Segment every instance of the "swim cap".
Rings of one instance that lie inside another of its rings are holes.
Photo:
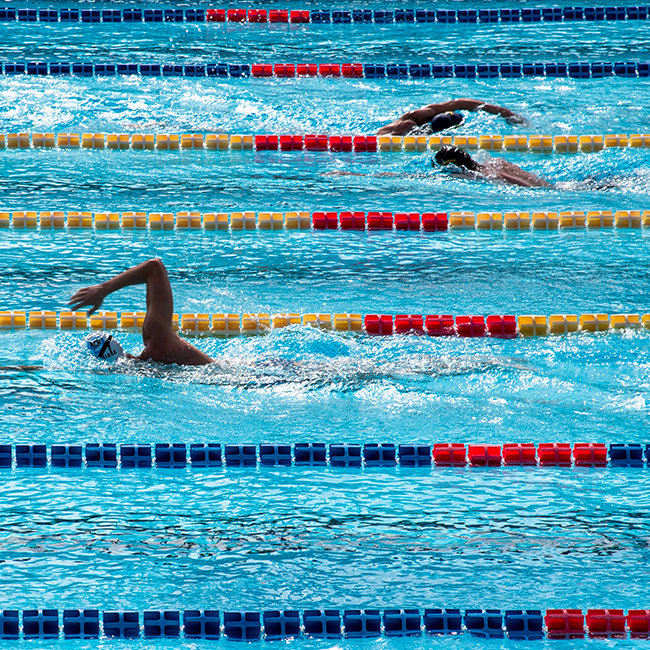
[[[119,342],[111,335],[105,332],[95,332],[85,336],[86,345],[91,354],[96,357],[108,361],[112,361],[124,355],[123,349]]]
[[[447,113],[436,115],[430,122],[431,131],[435,133],[451,128],[459,126],[463,122],[463,117],[460,113],[454,112],[447,112]]]
[[[451,146],[443,146],[435,155],[435,162],[441,166],[445,166],[450,163],[454,164],[459,167],[463,167],[467,169],[474,170],[477,168],[477,164],[468,153],[459,147]]]

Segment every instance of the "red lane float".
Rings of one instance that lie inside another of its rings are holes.
[[[308,64],[300,63],[296,65],[297,76],[318,76],[318,64]]]
[[[588,609],[586,617],[586,622],[589,632],[589,637],[613,637],[626,634],[626,617],[622,609]]]
[[[485,336],[486,330],[485,320],[483,316],[456,316],[456,329],[459,337],[481,337]]]
[[[393,334],[394,328],[392,315],[376,315],[370,314],[365,316],[364,324],[367,333],[371,335],[389,335]]]
[[[339,222],[342,230],[386,230],[415,231],[425,230],[429,232],[447,230],[447,213],[441,213],[404,213],[378,212],[344,211],[339,214]],[[306,135],[303,142],[300,136],[273,136],[256,136],[256,145],[262,150],[299,150],[303,148],[307,150],[323,150],[327,145],[326,140],[328,136],[314,135]],[[493,335],[508,339],[516,330],[516,320],[514,316],[495,317],[490,316],[494,323],[490,331]],[[311,217],[315,229],[325,229],[318,225],[322,212],[314,212]],[[485,324],[472,319],[470,329],[475,330],[482,329],[485,333]],[[469,317],[476,320],[483,317]],[[471,334],[475,336],[484,334]],[[334,229],[330,226],[326,229]]]
[[[600,443],[577,443],[574,445],[573,454],[574,464],[577,466],[603,466],[607,464],[607,449],[605,445]]]
[[[399,314],[395,316],[395,333],[400,334],[424,334],[424,318],[420,315],[401,315]]]
[[[247,18],[247,11],[244,9],[228,9],[226,13],[227,18],[228,22],[246,22]]]
[[[329,137],[326,135],[317,135],[309,134],[305,136],[305,149],[311,151],[327,151],[329,147]]]
[[[339,219],[341,229],[344,230],[365,231],[366,227],[365,212],[340,212]]]
[[[271,150],[278,150],[279,138],[275,135],[255,135],[255,146],[258,151]]]
[[[368,230],[393,230],[393,213],[389,212],[368,212],[366,217]]]
[[[629,610],[626,619],[628,627],[633,638],[645,638],[650,636],[650,609],[645,609],[641,610]]]
[[[558,466],[571,466],[571,446],[567,443],[541,443],[538,448],[538,452],[539,464],[543,466],[555,465]]]
[[[470,444],[468,447],[468,454],[469,464],[475,466],[500,466],[502,463],[501,447],[498,445],[478,444],[480,445]]]
[[[269,12],[269,23],[289,23],[289,14],[288,10],[271,9]]]
[[[421,219],[419,213],[395,213],[394,218],[395,229],[403,231],[419,231],[421,228]]]
[[[353,149],[353,140],[352,136],[331,136],[329,139],[329,146],[331,151],[340,152],[351,152]]]
[[[376,136],[356,136],[353,138],[354,150],[356,152],[377,152],[377,140]]]
[[[486,323],[487,329],[492,337],[509,339],[517,337],[517,326],[516,317],[513,315],[488,315]]]
[[[289,16],[289,21],[294,24],[301,24],[310,23],[310,10],[291,10]]]
[[[426,232],[444,231],[448,231],[448,217],[447,213],[422,213],[421,218],[422,229]]]
[[[275,64],[274,69],[275,75],[278,77],[295,77],[296,73],[296,66],[293,64]]]
[[[267,23],[267,14],[266,10],[262,9],[252,9],[248,11],[248,22],[253,23]]]
[[[582,610],[578,609],[550,609],[546,611],[545,622],[549,638],[580,638],[584,637],[584,616]]]
[[[341,77],[341,66],[338,64],[320,64],[318,69],[320,77]]]
[[[302,136],[295,136],[285,135],[280,137],[280,150],[285,151],[292,151],[303,150],[304,145]]]
[[[362,78],[364,75],[363,64],[359,63],[344,63],[341,67],[342,76],[348,78]]]
[[[312,215],[312,224],[315,230],[337,230],[339,225],[338,216],[338,212],[314,212]]]
[[[505,465],[537,465],[537,451],[535,445],[531,443],[509,443],[503,445],[502,456]]]
[[[272,77],[274,73],[274,68],[273,64],[253,64],[251,68],[251,76],[256,77]]]
[[[456,332],[454,324],[454,317],[451,315],[427,315],[425,318],[425,328],[429,336],[453,336]]]
[[[467,461],[466,454],[466,449],[464,444],[456,443],[434,443],[432,452],[434,463],[437,465],[449,466],[454,465],[466,465]]]

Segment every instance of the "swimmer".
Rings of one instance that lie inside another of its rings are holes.
[[[525,187],[555,187],[551,183],[503,159],[491,158],[484,163],[480,163],[472,158],[467,152],[460,148],[452,146],[445,146],[438,151],[434,158],[435,162],[443,167],[452,164],[461,170],[466,170],[456,174],[462,177],[504,181],[509,184]]]
[[[160,259],[151,259],[126,271],[101,284],[80,289],[70,300],[69,304],[73,310],[89,306],[88,315],[93,314],[101,305],[108,295],[128,286],[146,284],[146,300],[147,310],[142,329],[143,342],[145,347],[142,353],[137,357],[126,355],[131,358],[168,364],[187,365],[204,365],[214,362],[211,358],[180,337],[174,330],[172,325],[173,305],[173,295],[166,268]],[[106,338],[104,344],[116,347],[121,351],[120,347],[109,334]]]
[[[509,184],[525,187],[554,187],[562,189],[533,174],[522,169],[516,165],[501,159],[488,157],[487,161],[480,163],[474,159],[464,150],[454,146],[445,146],[438,151],[432,161],[432,166],[436,163],[444,167],[451,164],[456,169],[450,173],[457,177],[479,180],[502,181]],[[380,172],[369,175],[375,177],[388,177],[419,178],[424,174],[411,174],[391,172]],[[321,176],[370,176],[366,174],[344,170],[337,170],[322,173]]]
[[[463,98],[430,105],[406,113],[396,120],[378,129],[377,135],[393,135],[402,136],[419,129],[427,133],[434,133],[446,130],[460,125],[464,118],[458,111],[482,111],[504,117],[509,124],[526,124],[525,118],[506,108],[467,98]]]

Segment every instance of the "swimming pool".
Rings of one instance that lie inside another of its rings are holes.
[[[439,608],[517,610],[621,608],[626,611],[647,607],[648,467],[303,467],[223,466],[203,469],[4,468],[2,610],[63,609],[252,611]],[[21,329],[0,332],[0,408],[7,444],[89,443],[364,444],[648,443],[648,332],[643,329],[512,339],[345,334],[298,325],[253,337],[197,338],[195,344],[220,362],[207,368],[173,369],[96,362],[82,353],[80,332]],[[307,231],[249,232],[3,229],[0,308],[62,311],[69,295],[151,256],[160,256],[170,271],[177,313],[566,314],[647,313],[648,229],[585,229],[556,231],[382,232]],[[524,189],[458,179],[431,169],[431,153],[140,151],[32,149],[0,151],[0,211],[180,212],[301,211],[479,212],[646,209],[650,169],[646,149],[616,148],[589,154],[496,153],[565,186],[562,190]],[[530,127],[514,127],[488,114],[471,115],[457,135],[647,133],[648,82],[641,78],[414,79],[58,77],[2,76],[0,132],[369,134],[410,107],[453,97],[478,97],[527,115]],[[514,61],[643,61],[650,33],[647,21],[594,23],[423,25],[82,24],[3,23],[5,61],[79,61],[123,63],[424,62],[451,64]],[[380,647],[513,644],[466,635],[372,639]],[[104,306],[119,313],[144,309],[144,291],[135,287],[110,297]],[[303,638],[285,642],[330,647],[364,641]],[[131,647],[137,640],[77,641],[79,647]],[[116,334],[130,353],[141,349],[138,332]],[[215,642],[187,639],[187,647],[209,647]],[[352,171],[362,176],[322,175],[327,171]]]

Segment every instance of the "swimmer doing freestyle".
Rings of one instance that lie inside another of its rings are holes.
[[[492,158],[483,163],[476,161],[463,149],[453,146],[444,146],[436,153],[434,159],[437,164],[445,167],[451,164],[458,168],[459,172],[451,172],[458,176],[473,178],[481,178],[489,180],[500,180],[510,184],[525,187],[554,187],[554,185],[514,164],[502,159]]]
[[[493,105],[477,100],[466,98],[462,98],[444,102],[431,104],[416,110],[408,112],[392,122],[378,129],[377,135],[393,135],[402,136],[412,132],[435,133],[459,126],[465,118],[456,111],[480,111],[504,117],[509,124],[526,124],[527,122],[525,118],[504,107]]]
[[[500,181],[513,185],[524,187],[538,187],[562,189],[562,184],[554,185],[532,173],[526,171],[514,164],[499,158],[490,158],[481,164],[462,149],[454,146],[445,146],[438,151],[432,161],[432,165],[437,164],[443,167],[450,165],[455,169],[450,173],[457,177],[479,180]],[[367,174],[338,170],[323,173],[322,176],[368,176]],[[403,174],[392,172],[379,172],[371,176],[384,177],[413,176],[410,174]]]
[[[213,359],[184,340],[174,331],[172,323],[173,309],[173,295],[166,268],[160,259],[151,259],[143,263],[131,268],[103,283],[81,289],[70,300],[68,304],[75,310],[84,307],[92,307],[88,311],[89,316],[98,309],[108,295],[128,286],[145,284],[147,310],[142,330],[144,349],[139,356],[124,355],[129,358],[166,364],[189,365],[194,366],[212,363]],[[102,334],[96,341],[101,347],[95,350],[89,345],[95,356],[108,359],[120,356],[121,348],[110,335]],[[107,357],[101,351],[110,348],[118,352]]]

